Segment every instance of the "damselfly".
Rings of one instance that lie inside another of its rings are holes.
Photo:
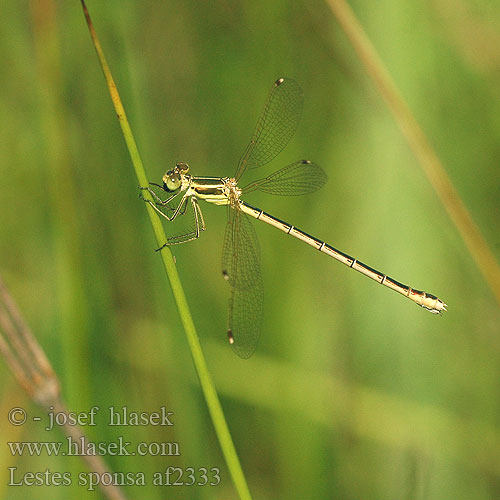
[[[155,202],[147,201],[160,215],[171,222],[192,208],[193,220],[192,227],[188,232],[168,238],[164,246],[183,243],[196,239],[206,227],[198,200],[228,207],[228,222],[226,227],[223,247],[222,272],[231,289],[228,311],[228,339],[235,352],[242,358],[250,358],[256,347],[260,334],[263,312],[263,287],[260,268],[260,257],[256,234],[247,216],[263,221],[306,243],[383,285],[401,294],[432,313],[439,314],[446,309],[446,304],[434,295],[411,288],[370,267],[297,228],[243,201],[241,196],[256,190],[277,195],[301,195],[314,192],[325,184],[327,177],[322,168],[312,162],[304,160],[293,163],[264,178],[240,188],[237,184],[247,170],[261,167],[269,162],[283,150],[296,130],[303,106],[303,95],[300,87],[293,79],[281,78],[274,83],[252,138],[240,160],[234,177],[196,177],[190,175],[188,164],[181,162],[163,176],[163,185],[150,183],[168,194],[167,199],[162,200],[151,187],[141,187],[150,192]]]

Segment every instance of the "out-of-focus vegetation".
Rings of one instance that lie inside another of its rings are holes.
[[[157,180],[177,161],[187,161],[195,175],[231,176],[250,137],[272,81],[283,75],[297,79],[306,94],[301,126],[285,152],[258,176],[303,157],[324,166],[330,181],[318,194],[291,199],[255,194],[248,201],[326,241],[400,281],[438,295],[448,303],[449,312],[438,318],[291,238],[256,221],[266,293],[264,325],[258,351],[245,362],[233,355],[225,335],[228,288],[219,271],[226,210],[202,205],[208,229],[199,240],[172,250],[251,491],[257,499],[387,499],[486,500],[500,497],[500,312],[493,296],[340,28],[323,2],[107,2],[88,3],[151,180]],[[203,401],[180,324],[126,150],[78,2],[4,0],[2,7],[0,93],[0,202],[0,271],[60,376],[66,401],[75,412],[100,406],[98,425],[85,429],[94,441],[179,442],[181,457],[105,456],[113,471],[145,471],[149,486],[124,488],[130,498],[234,498],[234,493]],[[459,193],[497,258],[499,254],[500,71],[500,5],[484,0],[381,1],[360,0],[352,6],[439,155]],[[91,499],[101,495],[76,484],[83,465],[76,456],[13,457],[5,441],[63,441],[63,434],[31,420],[22,427],[11,427],[4,417],[12,406],[27,407],[31,416],[44,414],[30,403],[1,364],[2,434],[0,499]],[[222,481],[217,487],[154,487],[150,476],[168,466],[220,468]],[[174,413],[174,427],[111,427],[106,424],[108,408],[127,406],[130,411],[154,411],[163,406]],[[17,467],[16,479],[29,470],[71,471],[75,484],[66,487],[8,486],[7,467]]]

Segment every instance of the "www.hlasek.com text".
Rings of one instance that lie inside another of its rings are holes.
[[[120,436],[114,441],[93,442],[82,437],[75,439],[69,436],[62,442],[36,441],[6,442],[9,448],[12,456],[40,456],[44,455],[51,456],[141,456],[181,456],[179,443],[174,441],[170,442],[140,442],[134,445]]]

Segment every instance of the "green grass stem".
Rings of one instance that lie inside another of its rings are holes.
[[[251,496],[232,440],[215,387],[211,378],[183,289],[171,252],[168,247],[164,247],[160,253],[170,284],[186,335],[195,367],[215,430],[227,465],[240,499],[249,500]],[[149,182],[117,89],[84,1],[80,0],[94,46],[107,83],[108,88],[134,168],[140,186],[149,186]],[[162,246],[167,240],[159,216],[149,204],[145,204],[148,212],[158,246]],[[145,191],[144,196],[152,200],[150,194]]]

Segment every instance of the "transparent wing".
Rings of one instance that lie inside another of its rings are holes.
[[[262,283],[259,279],[251,289],[245,290],[232,289],[228,307],[228,336],[234,352],[241,358],[246,359],[250,357],[254,352],[257,346],[259,340],[262,323],[263,307],[263,290]]]
[[[315,191],[321,188],[327,182],[327,175],[321,167],[307,160],[301,160],[285,167],[275,172],[267,177],[254,182],[243,188],[241,192],[245,194],[257,190],[275,195],[304,195]]]
[[[223,251],[222,270],[224,276],[231,286],[231,295],[228,305],[228,335],[233,349],[238,356],[246,359],[252,355],[258,343],[262,323],[263,307],[263,288],[260,270],[260,254],[256,234],[248,216],[237,209],[229,209],[229,218],[226,228]]]
[[[242,289],[250,288],[260,277],[260,251],[256,234],[249,217],[238,209],[228,208],[229,217],[224,238],[223,255],[222,260],[223,274],[225,278],[233,288]]]
[[[295,132],[301,115],[303,104],[303,93],[298,83],[291,79],[281,78],[275,82],[266,102],[264,109],[260,117],[250,143],[241,158],[235,176],[236,180],[239,180],[247,168],[255,168],[265,165],[279,154],[287,144]]]

